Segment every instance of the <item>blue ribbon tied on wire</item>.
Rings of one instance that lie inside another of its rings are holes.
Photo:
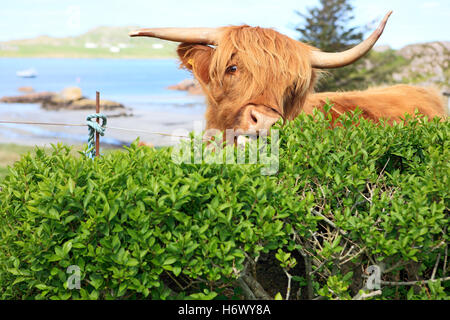
[[[94,159],[96,155],[95,144],[95,133],[99,133],[103,137],[106,129],[107,119],[106,115],[105,115],[101,113],[96,113],[94,114],[88,115],[86,121],[88,128],[89,132],[88,137],[88,149],[86,153],[86,154],[89,158]],[[102,120],[101,125],[94,120],[94,121],[91,119],[98,119],[98,118]]]

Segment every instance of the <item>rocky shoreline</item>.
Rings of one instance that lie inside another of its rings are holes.
[[[199,82],[197,80],[193,79],[185,79],[179,83],[168,87],[169,90],[187,91],[189,94],[194,95],[203,95],[203,91],[201,86]]]
[[[108,128],[106,134],[101,140],[101,145],[114,146],[128,145],[140,136],[140,145],[160,147],[173,145],[179,142],[179,137],[169,136],[176,130],[183,129],[189,132],[195,129],[194,124],[204,120],[204,108],[195,108],[186,112],[175,112],[170,108],[129,108],[115,101],[104,100],[102,94],[101,99],[101,112],[108,116]],[[84,96],[80,89],[75,87],[67,88],[59,92],[42,91],[38,92],[29,87],[21,87],[17,94],[1,98],[0,119],[12,122],[17,121],[51,123],[70,123],[81,124],[85,123],[87,114],[95,113],[95,101]],[[0,143],[12,143],[20,145],[37,145],[42,146],[61,142],[78,145],[86,142],[88,130],[83,126],[58,126],[9,124],[0,126]],[[17,104],[24,104],[24,110]],[[30,105],[25,107],[25,103]],[[159,132],[165,134],[155,134]]]
[[[30,92],[32,91],[29,87],[26,94],[15,96],[7,96],[0,98],[0,103],[40,103],[42,108],[46,110],[94,110],[96,106],[96,101],[83,96],[81,89],[77,87],[67,87],[59,93],[51,92]],[[124,105],[118,102],[101,99],[100,102],[101,111],[120,110],[124,110],[126,109]],[[122,112],[121,114],[127,115],[127,113]]]

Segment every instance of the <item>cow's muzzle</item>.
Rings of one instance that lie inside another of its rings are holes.
[[[261,105],[249,104],[245,108],[240,120],[240,129],[238,133],[243,134],[259,134],[262,132],[269,132],[272,126],[281,118],[281,114],[274,108],[265,105]]]

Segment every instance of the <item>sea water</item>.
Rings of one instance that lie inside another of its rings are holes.
[[[95,92],[99,90],[102,98],[119,102],[130,108],[142,107],[147,108],[172,108],[176,111],[180,111],[179,107],[187,106],[192,107],[204,107],[204,99],[196,96],[190,96],[183,92],[168,90],[168,86],[176,84],[185,79],[192,77],[188,71],[179,68],[177,60],[173,59],[75,59],[19,58],[0,58],[0,96],[12,96],[22,94],[17,91],[18,87],[31,86],[36,92],[47,91],[59,92],[66,87],[75,86],[81,88],[84,96],[95,100]],[[22,78],[17,76],[15,72],[32,68],[38,72],[37,78]]]
[[[197,114],[202,118],[205,110],[204,97],[190,95],[182,91],[169,90],[167,87],[193,77],[188,71],[179,68],[179,62],[174,59],[79,59],[37,58],[0,58],[0,97],[22,95],[17,89],[23,87],[32,87],[35,92],[49,91],[54,92],[61,92],[64,88],[73,86],[81,88],[83,96],[95,100],[95,92],[99,91],[102,99],[112,100],[121,103],[136,113],[140,110],[159,112],[174,114],[188,115]],[[0,142],[10,141],[22,143],[26,136],[54,137],[59,138],[63,141],[84,141],[84,135],[76,135],[68,134],[66,128],[34,127],[26,125],[11,125],[0,125]],[[27,114],[39,114],[45,119],[45,110],[41,110],[39,104],[0,104],[0,121],[12,111],[14,119],[20,120],[24,118],[29,121]],[[38,74],[36,78],[21,78],[16,75],[17,71],[24,70],[34,68]],[[120,141],[112,144],[120,144]]]

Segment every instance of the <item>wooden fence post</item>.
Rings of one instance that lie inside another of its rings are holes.
[[[100,137],[99,132],[96,132],[96,146],[95,144],[96,152],[96,157],[99,157],[100,155],[99,149],[100,143]],[[96,112],[97,114],[100,113],[100,94],[97,90],[96,92]],[[98,116],[96,120],[99,125],[100,121]]]

